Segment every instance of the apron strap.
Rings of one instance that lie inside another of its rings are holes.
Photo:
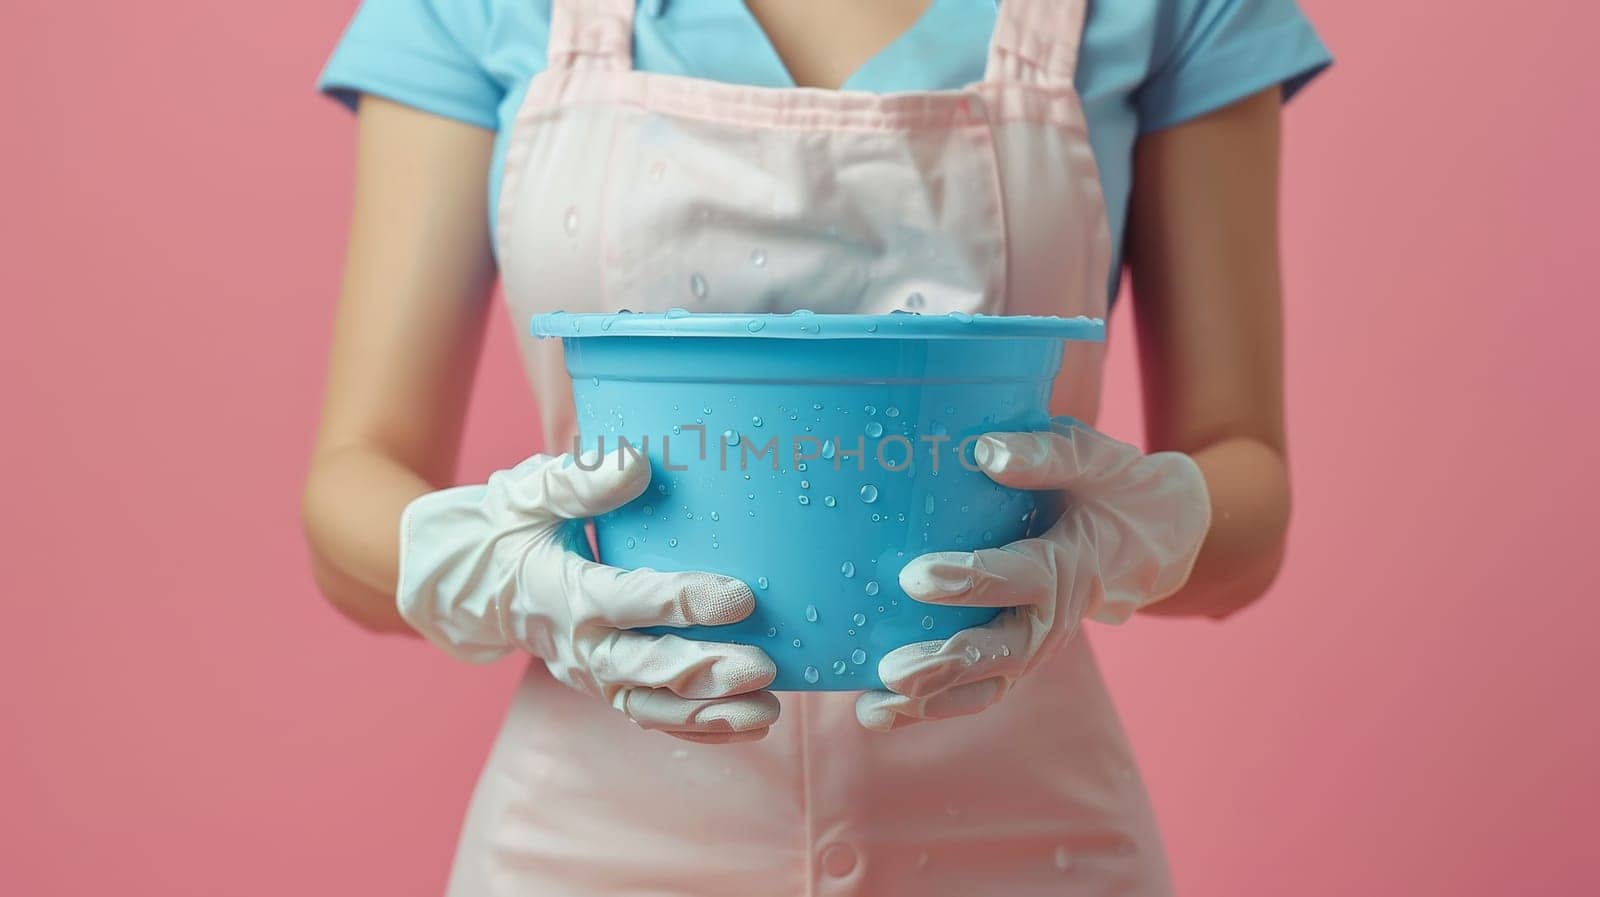
[[[553,69],[575,67],[582,58],[586,65],[625,71],[632,68],[632,35],[635,0],[553,0],[551,15],[547,67]]]
[[[985,75],[986,81],[1010,81],[1039,85],[1069,86],[1073,85],[1089,0],[1000,0]]]

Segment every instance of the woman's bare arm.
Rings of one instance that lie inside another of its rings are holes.
[[[1149,135],[1137,143],[1129,231],[1129,253],[1150,449],[1188,452],[1204,471],[1212,499],[1213,523],[1190,582],[1178,593],[1147,609],[1154,614],[1225,616],[1258,598],[1276,576],[1281,563],[1291,505],[1283,404],[1282,317],[1277,224],[1280,93],[1275,87],[1192,122]]]
[[[322,418],[303,500],[303,515],[316,581],[332,605],[360,624],[376,631],[411,632],[395,608],[399,517],[409,500],[447,484],[453,470],[494,278],[485,195],[494,134],[371,96],[360,101],[355,196],[344,280],[336,318]]]

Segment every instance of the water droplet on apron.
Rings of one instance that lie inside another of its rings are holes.
[[[1072,858],[1065,845],[1055,847],[1054,856],[1054,863],[1056,868],[1060,871],[1065,872],[1070,868],[1072,862]]]
[[[830,508],[835,507],[837,502],[834,496],[830,495],[824,497],[824,505]]]
[[[752,426],[759,428],[763,426],[764,422],[763,418],[759,416],[752,417]]]
[[[828,460],[832,460],[835,456],[835,447],[832,440],[825,440],[821,449],[821,458]]]
[[[833,672],[837,675],[843,675],[847,670],[847,666],[844,660],[836,660],[832,665]]]
[[[877,438],[882,436],[883,432],[883,428],[881,424],[876,421],[870,421],[865,428],[866,435],[872,438]]]
[[[855,567],[853,563],[849,561],[845,561],[840,568],[842,575],[847,578],[852,578],[855,574]]]
[[[850,658],[852,663],[859,666],[865,663],[867,658],[866,652],[864,650],[857,648],[852,653]]]
[[[734,430],[730,429],[723,432],[723,437],[727,445],[732,446],[736,446],[740,444],[741,438],[739,433]]]
[[[934,619],[930,616],[924,616],[921,621],[921,627],[925,630],[931,630],[934,626]]]
[[[820,680],[820,672],[813,666],[807,666],[802,673],[806,682],[814,684]],[[796,644],[798,645],[798,639]]]
[[[763,576],[757,578],[757,586],[765,591],[769,586],[769,581],[767,577]]]
[[[636,542],[635,538],[630,536],[625,540],[626,548],[632,549],[636,547]]]
[[[800,495],[798,498],[798,503],[803,506],[809,505],[810,501],[809,497],[805,495]]]
[[[802,639],[797,638],[792,639],[792,647],[799,648],[803,647]],[[815,681],[814,679],[810,681]]]
[[[866,484],[860,488],[859,493],[861,500],[866,503],[872,503],[877,500],[879,493],[877,487],[872,484]]]
[[[675,538],[671,538],[669,541],[669,547],[677,547],[679,541]]]
[[[808,622],[817,622],[819,615],[815,605],[808,605],[805,610],[805,616]]]
[[[867,404],[864,408],[865,413],[870,416],[877,414],[877,409],[875,405]]]
[[[858,612],[853,615],[852,618],[853,622],[858,626],[865,625],[866,621],[865,615]],[[869,583],[869,587],[874,584]]]
[[[865,586],[865,593],[870,596],[876,596],[880,590],[879,584],[875,581],[868,581]],[[864,617],[856,621],[859,623],[864,623]]]

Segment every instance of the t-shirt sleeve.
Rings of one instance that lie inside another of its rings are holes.
[[[1141,134],[1163,129],[1211,112],[1272,86],[1280,86],[1285,103],[1333,62],[1330,53],[1294,0],[1178,0],[1164,7],[1171,12],[1156,38],[1157,66],[1138,91],[1137,100]]]
[[[373,94],[429,112],[492,130],[498,126],[497,108],[504,91],[484,65],[485,47],[490,24],[489,0],[363,0],[319,77],[317,89],[353,108],[358,94]]]

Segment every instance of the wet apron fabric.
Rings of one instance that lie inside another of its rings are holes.
[[[1073,83],[1087,0],[1006,0],[1001,5],[984,80],[957,91],[888,94],[752,87],[632,70],[632,0],[554,0],[548,68],[534,77],[510,132],[496,234],[504,291],[518,332],[542,311],[792,311],[1104,315],[1111,239],[1084,116]],[[612,708],[554,682],[536,662],[521,683],[469,809],[451,879],[450,895],[693,895],[697,897],[1167,894],[1171,885],[1148,800],[1088,644],[1081,634],[983,714],[880,734],[859,727],[852,694],[783,694],[783,717],[763,742],[731,746],[692,745],[639,729]],[[551,451],[568,450],[577,428],[559,343],[518,336]],[[1102,350],[1078,345],[1066,354],[1053,408],[1090,423],[1097,417]]]

